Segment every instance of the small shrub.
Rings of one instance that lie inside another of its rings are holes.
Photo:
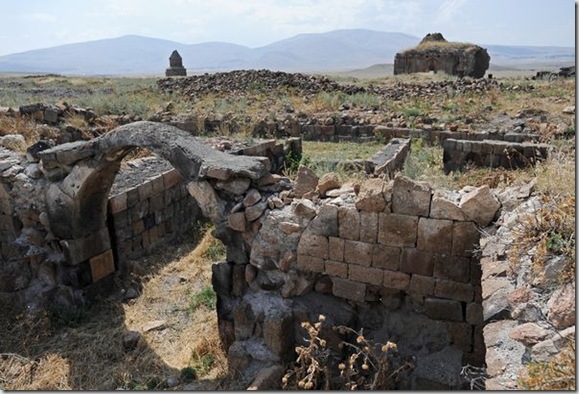
[[[421,115],[421,111],[419,109],[415,108],[406,108],[408,109],[403,109],[403,113],[406,118],[419,116]]]
[[[190,382],[197,379],[197,372],[195,368],[191,367],[186,367],[181,369],[180,373],[180,377],[182,381],[186,382]]]
[[[213,261],[222,260],[225,258],[226,253],[226,249],[224,244],[220,240],[213,238],[203,253],[202,256]]]
[[[211,310],[215,309],[216,305],[216,294],[211,286],[206,286],[199,292],[194,295],[191,299],[188,310],[192,312],[202,306],[206,308]]]

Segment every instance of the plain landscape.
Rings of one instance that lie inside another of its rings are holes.
[[[135,35],[67,45],[0,56],[0,72],[37,72],[85,75],[159,75],[166,66],[169,55],[174,49],[179,51],[190,74],[241,69],[266,69],[293,72],[340,72],[371,67],[391,67],[396,53],[415,46],[421,38],[402,33],[357,29],[348,29],[314,34],[302,34],[258,48],[252,48],[224,42],[209,42],[189,45],[177,42]],[[575,64],[575,47],[489,45],[485,43],[476,43],[487,48],[491,57],[491,70],[529,70],[550,69]]]
[[[527,196],[541,202],[541,208],[531,217],[520,216],[523,231],[513,233],[515,247],[504,253],[510,269],[496,276],[512,279],[519,287],[532,290],[544,303],[553,293],[575,286],[575,77],[556,77],[558,69],[575,63],[575,48],[486,45],[492,62],[485,79],[460,78],[439,72],[393,75],[394,54],[417,44],[420,38],[405,34],[360,30],[341,30],[322,34],[303,34],[256,49],[221,42],[189,45],[135,35],[0,56],[0,146],[8,147],[11,135],[22,135],[24,141],[14,149],[24,155],[27,147],[40,141],[90,141],[122,125],[144,120],[173,124],[200,138],[224,144],[256,144],[264,138],[284,139],[292,136],[292,124],[305,125],[320,131],[322,126],[384,127],[397,130],[448,131],[470,136],[477,133],[530,135],[551,147],[548,159],[524,168],[487,168],[468,163],[462,171],[444,172],[442,145],[414,136],[400,175],[452,193],[467,187],[488,186],[497,196],[529,189]],[[119,291],[99,300],[89,310],[71,314],[48,310],[36,317],[8,308],[0,317],[0,390],[244,390],[252,383],[229,375],[227,354],[219,344],[216,297],[211,280],[211,265],[225,259],[225,246],[214,237],[212,224],[206,221],[185,236],[132,263],[129,277],[119,278]],[[390,142],[370,132],[368,140],[322,141],[302,135],[303,156],[281,174],[295,183],[300,165],[310,168],[320,179],[327,173],[334,173],[341,186],[351,194],[373,175],[335,164],[339,160],[366,160]],[[522,389],[575,389],[575,335],[549,360],[525,363],[513,380]],[[160,78],[172,50],[181,53],[190,78]],[[23,114],[23,106],[38,105],[60,111],[58,121],[48,123]],[[127,169],[131,160],[152,156],[150,150],[138,148],[122,162]],[[529,284],[516,277],[525,270],[542,279]],[[285,377],[284,388],[321,388],[289,381]],[[532,79],[541,69],[555,73],[551,79]],[[127,332],[139,332],[136,345],[128,346]],[[528,268],[520,268],[521,261],[529,261]],[[541,319],[521,320],[531,325]]]

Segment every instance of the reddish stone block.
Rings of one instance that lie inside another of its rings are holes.
[[[415,295],[419,297],[430,296],[434,295],[434,291],[435,279],[429,276],[425,276],[417,274],[413,274],[411,277],[409,290],[410,294]]]
[[[348,264],[342,262],[327,260],[325,263],[325,268],[324,272],[328,275],[333,277],[337,277],[347,279],[348,277]]]
[[[317,257],[321,259],[328,259],[329,255],[328,238],[323,236],[318,235],[314,235],[307,232],[304,232],[298,244],[298,254],[307,255]]]
[[[349,268],[348,278],[353,281],[359,282],[376,285],[381,285],[383,281],[382,277],[383,275],[383,271],[379,269],[360,266],[351,264]]]
[[[474,251],[480,248],[480,234],[476,226],[473,222],[456,222],[453,224],[452,237],[452,255],[467,257],[472,257]]]
[[[399,269],[400,264],[401,248],[396,247],[392,247],[380,244],[374,244],[372,252],[372,267],[383,269],[387,269],[395,271]]]
[[[302,254],[298,254],[297,261],[299,270],[312,272],[323,273],[324,271],[324,260],[320,258]]]
[[[344,256],[344,260],[348,263],[369,267],[371,266],[372,258],[372,252],[373,246],[372,244],[358,241],[345,240]]]
[[[96,282],[114,272],[115,268],[113,254],[111,248],[103,253],[89,259],[89,263],[93,282]]]
[[[446,322],[447,328],[451,336],[451,343],[464,352],[469,353],[472,351],[473,333],[473,326],[467,323],[459,322]]]
[[[401,256],[400,269],[404,272],[428,276],[432,276],[433,272],[434,262],[435,258],[441,258],[432,253],[421,251],[415,248],[403,248]]]
[[[360,230],[360,217],[358,211],[355,207],[340,207],[338,210],[338,219],[339,237],[344,239],[355,240],[359,240]]]
[[[434,276],[438,278],[447,279],[459,282],[466,283],[470,282],[470,273],[471,259],[469,258],[457,256],[452,256],[446,255],[435,259],[434,264]]]
[[[453,222],[450,220],[445,220],[425,218],[419,218],[418,225],[417,248],[424,251],[450,254],[452,247]]]
[[[434,293],[435,296],[445,298],[456,300],[458,301],[469,302],[473,301],[474,295],[474,290],[472,285],[467,283],[460,283],[448,280],[440,279],[436,279]]]
[[[396,176],[394,181],[392,197],[392,212],[408,215],[423,216],[428,216],[432,191],[429,185],[424,182],[419,182],[403,176]]]
[[[378,227],[378,212],[362,211],[360,213],[360,240],[364,242],[375,243],[377,239]]]
[[[410,279],[411,279],[410,275],[400,272],[385,270],[383,272],[383,285],[387,288],[393,289],[402,290],[406,291],[410,284]]]
[[[152,195],[152,185],[150,181],[148,181],[138,186],[138,190],[139,198],[142,201],[146,199]]]
[[[332,290],[334,296],[343,298],[359,302],[363,302],[365,298],[366,288],[366,284],[354,282],[350,280],[339,278],[332,278],[333,285]]]
[[[108,203],[109,213],[114,214],[124,211],[127,209],[127,193],[122,193],[111,197],[108,201]]]
[[[169,171],[164,173],[163,176],[164,188],[167,189],[171,188],[182,182],[183,182],[183,178],[179,172],[175,169],[173,169]]]
[[[161,175],[151,179],[152,192],[152,196],[153,195],[161,194],[165,189],[163,176]]]
[[[398,214],[379,213],[379,222],[378,243],[390,246],[395,246],[399,247],[416,245],[418,217]]]
[[[427,297],[424,303],[425,310],[425,314],[432,319],[436,320],[459,321],[459,322],[463,320],[463,315],[461,303],[458,301]]]
[[[338,261],[340,262],[344,261],[344,257],[345,241],[342,239],[334,237],[329,237],[329,256],[331,260]]]
[[[482,304],[478,303],[469,303],[466,307],[466,322],[473,325],[478,325],[484,323],[483,316],[483,311]]]

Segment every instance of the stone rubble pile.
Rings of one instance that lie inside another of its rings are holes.
[[[530,184],[518,187],[512,187],[497,194],[505,207],[496,223],[487,230],[487,234],[481,240],[481,265],[482,311],[484,323],[484,337],[486,349],[486,370],[489,377],[486,381],[486,390],[507,390],[520,389],[516,378],[523,372],[525,364],[532,362],[546,362],[575,341],[576,306],[575,283],[560,284],[559,278],[564,260],[557,256],[552,257],[540,275],[533,271],[530,255],[521,261],[517,272],[513,272],[508,260],[508,255],[513,244],[513,233],[521,230],[522,222],[528,217],[534,217],[542,205],[541,198],[532,195],[534,184]]]
[[[481,92],[491,87],[500,85],[496,80],[463,78],[463,79],[440,81],[433,81],[426,83],[414,83],[398,82],[394,87],[388,87],[371,85],[367,87],[345,84],[341,84],[323,76],[313,76],[297,73],[276,72],[267,70],[239,70],[235,71],[215,73],[176,79],[172,78],[161,79],[157,83],[159,90],[177,92],[186,97],[195,98],[209,93],[229,95],[234,94],[243,94],[252,92],[265,93],[279,92],[288,89],[303,95],[311,95],[323,92],[340,92],[348,94],[369,93],[381,95],[389,99],[397,100],[407,97],[431,97],[446,92],[453,94],[460,94],[472,91]]]

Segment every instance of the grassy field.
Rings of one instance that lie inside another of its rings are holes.
[[[66,103],[94,110],[98,115],[125,114],[137,115],[145,119],[171,105],[175,114],[189,111],[199,116],[224,115],[248,120],[248,124],[257,119],[281,120],[287,115],[283,107],[291,104],[297,112],[326,117],[338,116],[344,103],[354,104],[350,114],[385,123],[393,118],[407,120],[411,126],[421,116],[436,118],[438,123],[464,123],[468,117],[474,120],[467,126],[473,130],[498,127],[494,120],[530,109],[544,111],[545,126],[537,125],[543,140],[556,146],[550,158],[536,167],[523,170],[474,169],[446,176],[442,169],[442,150],[414,140],[403,173],[411,178],[429,182],[433,187],[457,190],[466,185],[500,187],[519,185],[536,179],[537,193],[544,199],[546,207],[562,208],[556,217],[547,215],[536,233],[521,237],[519,244],[524,252],[541,243],[548,253],[558,253],[568,259],[570,276],[561,281],[574,280],[575,244],[575,115],[562,114],[564,108],[575,103],[575,80],[531,81],[515,76],[501,79],[502,86],[485,92],[445,93],[427,98],[413,97],[395,101],[371,94],[319,93],[306,99],[290,92],[269,96],[257,92],[234,98],[212,93],[192,100],[158,91],[153,78],[96,78],[52,76],[8,76],[0,79],[0,107],[12,107],[39,102],[50,104]],[[141,283],[141,296],[126,303],[114,298],[101,300],[88,315],[53,313],[33,320],[3,312],[0,317],[0,389],[43,390],[70,389],[74,390],[153,389],[167,388],[168,380],[179,378],[176,389],[243,389],[243,382],[230,381],[227,376],[226,358],[219,346],[214,298],[210,285],[211,264],[223,257],[223,247],[203,230],[182,242],[143,259],[135,266],[134,281]],[[382,143],[324,143],[303,141],[303,165],[326,159],[368,159],[382,147]],[[427,83],[431,81],[452,80],[450,76],[426,74],[411,76],[382,76],[378,67],[366,76],[340,74],[339,81],[363,85],[394,86],[401,83]],[[0,116],[0,136],[8,134],[24,134],[29,142],[37,140],[43,129],[32,121]],[[137,348],[128,352],[123,349],[123,337],[127,331],[142,331],[144,324],[163,320],[166,328],[144,332]],[[538,387],[554,373],[551,368],[543,377],[534,369],[532,387]],[[340,174],[342,181],[360,179],[360,175]],[[377,113],[369,114],[365,107],[378,107]],[[77,119],[68,119],[79,127],[87,126]],[[540,266],[550,255],[544,255],[535,263]],[[245,127],[241,138],[247,137],[251,127]],[[326,169],[321,166],[316,168],[319,176]],[[572,137],[563,138],[563,130]]]

